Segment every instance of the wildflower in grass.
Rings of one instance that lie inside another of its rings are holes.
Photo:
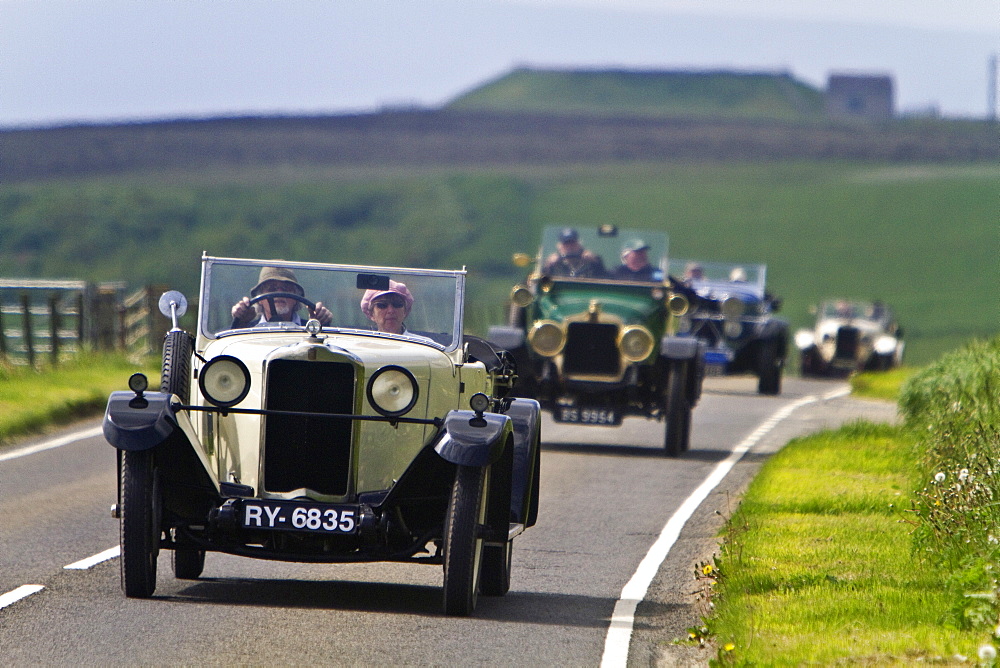
[[[969,471],[967,468],[963,468],[959,473],[958,477],[959,481],[964,483],[967,479],[969,475]]]
[[[943,472],[939,472],[935,474],[934,479],[935,483],[940,483],[944,481],[946,477],[944,473]]]
[[[732,652],[735,648],[735,644],[731,642],[729,642],[724,645],[723,649],[727,652]]]
[[[990,644],[984,644],[979,648],[978,653],[980,660],[987,662],[991,662],[997,658],[997,649]]]
[[[703,566],[702,571],[703,575],[707,576],[711,575],[714,569],[712,564],[707,564],[707,563]]]

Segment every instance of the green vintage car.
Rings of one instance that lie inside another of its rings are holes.
[[[629,414],[665,422],[664,453],[675,457],[688,448],[692,410],[700,398],[704,372],[703,343],[691,337],[676,337],[672,331],[672,320],[690,305],[683,291],[673,289],[667,270],[667,234],[606,225],[594,228],[546,227],[530,276],[512,289],[508,323],[491,327],[487,339],[512,353],[517,364],[516,395],[537,399],[556,421],[585,425],[616,426]]]
[[[110,395],[103,432],[118,453],[122,588],[128,597],[149,597],[155,591],[159,550],[172,550],[174,575],[185,580],[200,577],[208,551],[265,559],[325,563],[368,561],[419,562],[443,567],[444,611],[457,616],[472,613],[478,594],[501,596],[509,589],[513,539],[537,520],[539,491],[540,404],[533,400],[507,396],[514,377],[508,354],[462,331],[466,272],[224,258],[204,256],[196,334],[178,328],[188,302],[180,292],[164,293],[159,305],[175,324],[165,339],[159,391],[149,391],[141,373],[130,378],[129,390]]]

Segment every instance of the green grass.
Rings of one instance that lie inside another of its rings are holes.
[[[127,389],[127,379],[134,371],[143,371],[151,378],[151,386],[159,374],[158,364],[153,361],[135,364],[121,355],[99,354],[83,354],[56,367],[49,366],[36,370],[26,367],[0,366],[0,446],[16,437],[44,431],[51,426],[101,414],[106,406],[111,391]]]
[[[914,471],[912,439],[903,428],[859,422],[841,429],[795,440],[765,464],[729,525],[714,588],[714,613],[708,621],[725,664],[756,665],[905,664],[963,655],[974,656],[984,637],[981,631],[956,631],[942,623],[954,601],[943,585],[939,569],[914,557],[907,514]]]
[[[909,366],[903,366],[888,371],[880,372],[862,372],[851,377],[850,381],[852,394],[859,397],[894,401],[898,400],[901,387],[919,370],[915,367]]]

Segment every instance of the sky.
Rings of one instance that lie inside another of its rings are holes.
[[[1000,52],[1000,0],[0,0],[0,127],[37,127],[80,122],[115,122],[257,114],[342,114],[403,107],[436,107],[517,67],[716,70],[785,72],[821,89],[831,73],[891,74],[894,78],[897,111],[981,118],[987,115],[989,59]]]

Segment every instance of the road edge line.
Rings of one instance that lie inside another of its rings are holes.
[[[11,460],[26,456],[47,450],[64,446],[77,441],[98,436],[103,435],[103,427],[99,426],[78,431],[40,443],[8,452],[0,452],[0,462]]]
[[[670,518],[622,591],[613,611],[605,643],[605,647],[601,662],[601,668],[622,668],[626,667],[637,606],[644,598],[649,586],[686,523],[705,499],[721,482],[744,454],[776,426],[798,408],[822,400],[814,395],[809,395],[784,406],[762,422],[754,431],[733,449],[727,458],[719,463]]]
[[[20,600],[43,590],[45,586],[36,584],[27,584],[19,587],[7,593],[0,595],[0,610]]]
[[[67,565],[62,568],[69,570],[86,570],[100,563],[120,556],[120,546],[116,546],[89,557]]]

